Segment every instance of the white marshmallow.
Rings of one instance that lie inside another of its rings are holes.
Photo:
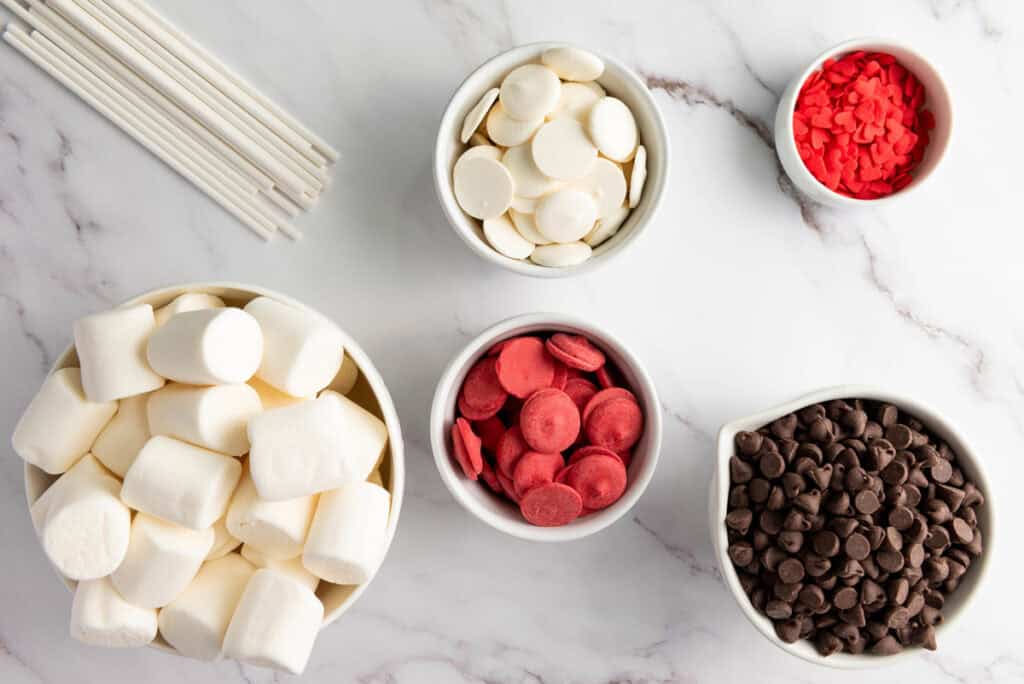
[[[79,641],[93,646],[114,647],[142,647],[152,642],[156,635],[158,626],[156,609],[136,606],[124,599],[114,588],[109,578],[104,578],[79,582],[75,591],[71,613],[70,630],[72,637]]]
[[[533,161],[531,147],[528,143],[506,149],[501,162],[508,168],[515,182],[515,194],[520,197],[527,198],[539,198],[562,187],[562,182],[543,174]]]
[[[551,121],[542,126],[531,142],[532,159],[540,172],[550,177],[563,180],[574,180],[582,178],[589,173],[597,157],[597,149],[580,122],[570,117],[562,117]]]
[[[248,463],[254,483],[261,498],[272,501],[294,498],[332,489],[346,482],[364,480],[377,462],[387,442],[387,428],[381,420],[347,398],[332,391],[325,391],[315,400],[258,414],[249,421],[248,430],[251,447]]]
[[[92,445],[92,452],[102,463],[122,479],[140,450],[150,436],[146,407],[151,394],[142,394],[119,400],[117,413],[101,432]]]
[[[581,264],[588,260],[592,255],[592,248],[584,242],[574,242],[561,244],[538,245],[531,256],[531,260],[536,264],[549,267],[569,267]]]
[[[246,586],[256,569],[251,563],[236,553],[231,553],[221,558],[207,562],[200,569],[195,578],[181,594],[161,610],[159,616],[159,626],[162,637],[182,655],[202,660],[211,661],[219,658],[225,633]]]
[[[152,306],[143,304],[90,315],[76,321],[74,325],[74,340],[81,367],[82,383],[86,397],[91,401],[103,402],[145,393],[162,387],[165,381],[148,363],[146,357],[146,346],[156,326]]]
[[[185,293],[176,298],[166,305],[155,311],[154,316],[157,327],[163,326],[170,318],[179,313],[190,311],[215,308],[222,308],[226,306],[225,302],[219,297],[204,293]]]
[[[352,357],[347,354],[344,357],[341,367],[336,375],[327,388],[343,395],[348,395],[355,385],[359,377],[359,369]]]
[[[273,668],[300,675],[306,665],[323,618],[324,606],[313,592],[297,580],[271,569],[261,569],[254,574],[249,581],[228,627],[223,644],[223,651],[226,656],[257,666]]]
[[[249,472],[245,471],[229,507],[226,519],[227,528],[234,537],[257,549],[267,556],[276,559],[288,559],[300,555],[316,506],[316,495],[311,495],[277,501],[261,500]]]
[[[264,356],[256,376],[281,391],[296,397],[311,397],[330,383],[340,369],[344,353],[344,335],[335,325],[320,315],[290,306],[265,297],[260,297],[249,302],[245,310],[257,319],[264,335]]]
[[[50,487],[32,508],[32,518],[37,527],[43,548],[51,562],[66,577],[73,580],[88,580],[106,576],[117,568],[125,556],[130,535],[131,511],[119,500],[120,482],[106,470],[89,454]]]
[[[257,371],[263,354],[264,342],[261,327],[252,316],[238,308],[216,308],[183,312],[176,315],[154,333],[147,348],[147,356],[152,368],[168,379],[195,385],[236,384],[245,382]]]
[[[461,143],[467,143],[478,128],[492,106],[498,98],[500,92],[498,88],[490,88],[481,98],[468,113],[463,123],[460,137]]]
[[[630,208],[620,207],[607,216],[599,219],[594,228],[582,240],[592,247],[595,248],[613,236],[619,230],[630,214]]]
[[[629,208],[635,208],[639,205],[647,175],[647,155],[645,146],[639,144],[634,158],[630,181],[629,196]]]
[[[236,457],[241,456],[250,449],[245,427],[250,418],[262,410],[262,405],[257,391],[247,384],[239,384],[202,387],[172,383],[151,395],[148,405],[148,421],[150,432],[154,435],[167,435],[215,451]]]
[[[300,556],[282,560],[271,558],[249,544],[244,544],[241,549],[241,555],[258,568],[269,568],[286,575],[290,576],[299,581],[311,590],[315,592],[319,584],[320,579],[307,570],[303,565]]]
[[[603,155],[614,161],[625,162],[632,158],[636,148],[638,135],[636,123],[632,111],[620,100],[613,97],[604,97],[592,106],[587,122],[588,130],[590,137]]]
[[[119,593],[130,602],[138,606],[156,608],[166,605],[182,592],[196,575],[214,541],[214,529],[194,530],[161,520],[144,513],[138,513],[132,522],[130,543],[124,559],[111,576],[111,581]]]
[[[119,409],[114,401],[92,402],[87,399],[82,388],[80,369],[76,368],[63,368],[48,376],[16,425],[12,438],[12,445],[16,453],[24,460],[51,474],[63,473],[73,466],[88,450],[96,438]]]
[[[222,558],[237,548],[243,542],[231,535],[226,526],[226,514],[212,526],[214,534],[214,540],[210,550],[206,557],[206,561]]]
[[[594,81],[604,73],[604,63],[602,59],[594,54],[578,48],[566,46],[546,49],[542,54],[541,59],[542,63],[551,69],[560,78],[569,81]]]
[[[589,174],[585,177],[574,183],[574,187],[584,190],[592,195],[597,205],[597,219],[612,215],[618,208],[622,207],[626,198],[627,190],[626,178],[620,166],[613,162],[600,157],[594,164]]]
[[[254,377],[247,384],[253,388],[257,393],[260,399],[261,405],[263,410],[269,410],[301,403],[315,398],[315,396],[305,397],[294,397],[280,391],[268,384]]]
[[[353,482],[321,495],[302,557],[303,566],[321,578],[336,584],[363,584],[372,577],[383,557],[386,542],[390,495],[384,488],[369,482]]]
[[[466,213],[475,218],[483,220],[500,216],[508,209],[514,194],[514,181],[508,169],[499,161],[480,156],[461,158],[456,163],[453,174],[453,187],[458,204]]]
[[[521,213],[515,210],[510,210],[510,215],[516,229],[523,238],[536,245],[543,244],[549,244],[551,241],[539,232],[536,225],[534,214],[527,214]]]
[[[525,120],[519,120],[510,116],[500,102],[491,110],[486,122],[487,135],[497,144],[506,147],[518,146],[528,141],[544,122],[544,118],[542,117]]]
[[[198,530],[210,527],[224,514],[231,496],[240,478],[242,467],[237,459],[211,451],[165,436],[153,436],[145,445],[126,475],[121,492],[122,499],[127,505],[165,520]]]
[[[593,195],[589,192],[573,188],[567,188],[551,194],[541,200],[534,216],[535,223],[539,232],[552,242],[567,243],[578,241],[591,231],[598,217],[598,205]]]
[[[506,214],[493,219],[483,220],[483,230],[486,240],[496,251],[505,256],[514,259],[524,259],[529,257],[534,248],[534,244],[521,235],[516,229]]]
[[[511,71],[502,82],[499,95],[501,104],[511,117],[523,121],[542,118],[556,106],[560,93],[561,83],[555,72],[545,66],[536,64],[525,64]]]

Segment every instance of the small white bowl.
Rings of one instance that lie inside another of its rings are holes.
[[[769,640],[784,651],[810,662],[839,669],[859,669],[891,665],[923,651],[920,647],[906,648],[898,654],[887,656],[841,653],[825,657],[819,654],[813,644],[804,639],[788,645],[777,637],[771,620],[754,608],[739,582],[738,574],[727,553],[728,541],[724,520],[727,512],[730,487],[729,459],[735,453],[734,438],[740,431],[754,431],[783,416],[810,405],[835,399],[858,398],[887,402],[911,414],[951,447],[964,474],[977,485],[985,496],[985,503],[978,510],[978,526],[983,532],[984,552],[971,565],[956,591],[949,596],[943,609],[943,622],[935,627],[940,652],[952,627],[966,609],[987,571],[993,551],[994,523],[994,507],[991,488],[986,480],[979,454],[969,446],[963,434],[932,408],[908,396],[868,386],[844,385],[821,389],[745,418],[738,419],[721,427],[717,442],[717,460],[710,484],[709,509],[710,532],[719,568],[733,597],[748,620]]]
[[[403,497],[405,473],[404,458],[404,445],[397,411],[381,376],[362,348],[343,331],[345,351],[356,363],[360,371],[360,379],[348,396],[383,420],[388,428],[389,442],[382,464],[382,472],[386,488],[391,492],[391,507],[385,553],[390,546],[397,526]],[[217,295],[230,305],[241,306],[258,296],[267,296],[295,307],[321,315],[313,309],[290,297],[259,286],[226,282],[201,282],[173,286],[151,291],[128,300],[123,306],[149,303],[157,309],[185,292],[202,292]],[[324,604],[325,612],[321,629],[335,621],[353,605],[372,581],[373,577],[365,583],[357,586],[345,586],[321,582],[316,594]],[[26,462],[24,469],[24,487],[29,508],[57,478]],[[50,372],[79,363],[73,344],[59,356]],[[174,649],[159,637],[150,646],[176,654]],[[68,588],[73,590],[76,583],[61,576]]]
[[[833,206],[846,207],[877,205],[903,197],[921,185],[938,167],[950,143],[953,127],[953,107],[949,89],[937,68],[929,61],[909,47],[895,40],[882,38],[859,38],[842,43],[822,53],[803,71],[790,82],[781,97],[774,124],[774,138],[778,156],[787,174],[798,190],[816,202]],[[801,87],[811,74],[820,69],[825,59],[836,58],[860,50],[891,54],[924,85],[926,96],[925,106],[935,117],[935,127],[930,133],[930,140],[921,163],[914,172],[913,179],[907,186],[886,197],[868,200],[847,197],[831,190],[815,178],[806,167],[798,152],[793,129],[793,115]]]
[[[472,514],[495,529],[526,540],[551,542],[578,539],[597,532],[615,522],[633,506],[647,487],[656,468],[662,441],[661,409],[655,385],[638,359],[616,338],[602,329],[575,317],[556,313],[535,313],[513,317],[491,327],[472,340],[450,363],[440,378],[435,392],[430,419],[430,437],[434,458],[442,479],[454,497]],[[454,423],[457,397],[465,377],[474,364],[495,344],[505,339],[537,332],[566,332],[585,336],[606,354],[609,361],[619,370],[627,385],[638,398],[645,417],[644,434],[634,449],[632,460],[628,470],[628,484],[623,496],[612,505],[560,527],[539,527],[526,522],[515,504],[491,492],[482,481],[470,481],[462,472],[451,453],[450,432]]]
[[[647,149],[647,177],[640,205],[632,211],[627,220],[614,236],[594,250],[593,256],[581,265],[563,268],[546,267],[504,256],[490,246],[483,235],[481,222],[464,213],[454,197],[452,174],[455,163],[467,146],[461,143],[459,137],[465,116],[488,89],[499,86],[506,75],[520,65],[539,61],[544,50],[569,44],[549,42],[524,45],[497,55],[472,72],[454,93],[441,120],[434,156],[434,178],[436,191],[444,213],[457,234],[471,249],[486,260],[509,270],[529,276],[553,278],[572,276],[590,271],[624,252],[653,220],[667,186],[670,150],[666,126],[650,91],[642,79],[631,69],[615,59],[597,53],[605,62],[605,72],[598,81],[610,95],[619,98],[632,110],[638,126],[640,143]]]

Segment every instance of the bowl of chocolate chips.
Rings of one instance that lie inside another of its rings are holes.
[[[782,649],[811,662],[841,668],[858,668],[882,665],[942,644],[956,618],[962,614],[985,574],[993,536],[992,502],[979,457],[947,419],[918,401],[901,395],[864,386],[843,386],[824,389],[724,426],[719,434],[710,503],[711,535],[722,574],[742,611],[760,632]]]

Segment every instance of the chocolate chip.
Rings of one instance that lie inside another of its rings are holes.
[[[898,530],[905,530],[909,528],[914,521],[914,513],[910,508],[901,505],[895,507],[889,511],[888,517],[888,521],[890,525]]]
[[[758,465],[760,471],[765,478],[772,479],[777,478],[784,472],[786,464],[785,460],[782,455],[776,452],[764,453],[759,460]]]
[[[805,554],[804,559],[804,565],[806,573],[810,576],[817,578],[821,577],[831,569],[831,563],[828,559],[816,554]]]
[[[833,557],[840,551],[840,543],[838,535],[834,531],[824,530],[815,534],[812,540],[813,547],[816,553],[825,557]]]
[[[839,638],[830,632],[822,631],[817,636],[815,640],[815,645],[819,654],[823,656],[828,656],[841,651],[843,647],[843,643]]]
[[[785,530],[779,534],[778,541],[780,547],[791,554],[799,551],[803,545],[804,539],[804,534],[798,531]]]
[[[901,485],[907,481],[909,474],[909,468],[903,461],[895,460],[881,471],[880,475],[884,482],[891,485]]]
[[[790,618],[793,612],[791,604],[781,600],[775,599],[767,601],[764,607],[764,611],[767,616],[776,620],[785,620]]]
[[[728,550],[728,554],[733,563],[739,566],[744,566],[749,565],[754,558],[754,549],[749,543],[743,542],[739,542],[729,546]]]
[[[966,497],[966,492],[962,489],[947,485],[940,484],[936,486],[936,496],[948,504],[950,509],[955,513],[963,503]]]
[[[909,594],[910,584],[906,578],[897,578],[889,581],[887,585],[887,595],[890,603],[897,605],[903,605],[907,600]]]
[[[788,554],[776,547],[769,547],[761,554],[761,562],[765,569],[771,572],[775,572],[779,564],[784,560],[788,558]]]
[[[782,530],[784,518],[779,511],[766,510],[762,512],[759,518],[759,526],[762,531],[769,535],[775,536]]]
[[[924,543],[927,548],[938,551],[944,551],[950,545],[951,541],[949,532],[943,527],[939,525],[932,525],[929,529],[928,535]]]
[[[783,509],[785,506],[785,495],[780,486],[772,486],[767,500],[765,504],[769,510],[777,511]]]
[[[895,457],[896,453],[895,447],[885,439],[876,439],[870,442],[862,460],[865,469],[876,472],[883,469],[891,463]]]
[[[827,418],[816,418],[809,426],[808,431],[808,435],[811,440],[819,444],[830,444],[834,442],[836,437],[833,422]]]
[[[744,431],[738,433],[735,438],[737,450],[743,455],[750,456],[757,454],[761,447],[763,440],[763,436],[756,432],[748,432]]]
[[[866,618],[863,606],[858,603],[856,605],[849,609],[839,611],[839,618],[843,621],[858,627],[864,627],[866,624]]]
[[[829,487],[833,478],[834,468],[832,464],[826,464],[822,466],[813,468],[808,474],[810,478],[819,489],[825,489]]]
[[[855,493],[867,489],[870,483],[870,479],[866,470],[859,466],[848,469],[845,476],[845,485],[848,490]]]
[[[743,461],[737,457],[732,457],[730,460],[730,473],[731,481],[735,484],[741,484],[749,481],[753,475],[753,469],[750,464]]]
[[[869,556],[871,549],[870,544],[867,538],[859,532],[855,532],[848,537],[844,544],[844,550],[847,556],[854,560],[861,561]]]
[[[780,581],[775,583],[773,590],[775,597],[788,603],[793,603],[796,599],[802,586],[800,583],[789,583]]]
[[[905,562],[903,554],[898,551],[886,550],[881,550],[876,555],[876,561],[879,567],[883,570],[890,573],[898,572],[903,569]]]
[[[805,606],[813,610],[817,610],[823,607],[826,603],[826,599],[824,591],[818,585],[808,584],[801,589],[798,595],[798,601]]]
[[[908,426],[898,423],[896,423],[886,427],[885,434],[885,439],[889,441],[896,449],[907,449],[912,445],[913,439],[913,432]]]
[[[825,503],[825,510],[833,515],[842,516],[851,515],[853,512],[849,494],[846,492],[838,492],[830,494]]]
[[[731,529],[745,535],[748,531],[753,518],[753,513],[748,509],[744,508],[734,510],[729,512],[726,517],[726,525]]]
[[[819,404],[815,404],[806,407],[797,412],[800,422],[806,426],[811,424],[816,419],[825,417],[826,413],[824,405]]]
[[[857,493],[854,499],[854,507],[860,513],[869,515],[875,513],[880,507],[881,503],[877,495],[872,490],[865,490]]]
[[[904,549],[903,553],[906,565],[908,565],[913,568],[918,568],[922,566],[925,558],[925,552],[924,547],[920,544],[912,544]]]
[[[878,640],[871,648],[871,652],[877,655],[892,655],[901,652],[903,648],[899,641],[893,635],[888,635]]]
[[[940,609],[929,605],[924,605],[921,609],[921,621],[927,625],[935,625],[939,624],[944,620]]]
[[[781,439],[792,439],[796,430],[798,421],[796,414],[788,414],[774,421],[770,426],[772,434]]]
[[[818,490],[811,490],[798,495],[793,500],[793,505],[809,514],[814,515],[818,513],[821,501],[821,492]]]
[[[926,624],[916,628],[911,632],[910,643],[913,645],[919,646],[932,651],[935,651],[937,647],[934,627]]]
[[[802,628],[802,620],[791,618],[784,621],[779,621],[774,623],[776,634],[780,640],[786,643],[794,643],[800,639],[800,635]]]
[[[789,530],[805,532],[810,530],[811,524],[807,517],[803,512],[796,510],[790,510],[784,521],[783,525],[784,529]]]
[[[787,498],[792,499],[806,489],[806,479],[799,474],[794,472],[786,472],[782,477],[782,488],[784,493]]]
[[[795,558],[790,558],[781,563],[778,568],[778,574],[782,582],[789,584],[796,584],[803,580],[805,573],[805,569],[801,561]]]
[[[928,517],[932,522],[941,524],[953,520],[953,514],[948,504],[944,501],[937,499],[931,499],[926,504],[926,509]]]
[[[882,404],[879,408],[876,417],[877,422],[883,427],[888,427],[894,424],[898,419],[898,409],[894,406],[890,404]]]
[[[851,587],[844,587],[835,593],[832,599],[833,606],[841,610],[847,610],[854,607],[858,603],[859,599],[857,591]]]

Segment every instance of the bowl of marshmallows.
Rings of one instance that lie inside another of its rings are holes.
[[[496,56],[473,72],[459,87],[443,115],[435,151],[434,176],[440,203],[455,232],[480,256],[511,271],[538,277],[559,277],[581,273],[622,252],[652,220],[667,181],[668,145],[665,124],[646,84],[625,64],[561,42],[524,45]]]
[[[371,581],[386,554],[398,522],[404,484],[403,447],[397,414],[383,381],[366,354],[332,321],[290,298],[254,286],[215,283],[178,286],[144,294],[112,310],[85,316],[74,324],[74,344],[60,358],[16,426],[11,444],[25,463],[25,487],[32,520],[46,556],[73,593],[70,634],[88,644],[112,647],[153,646],[201,660],[227,658],[293,673],[303,672],[319,630],[346,611]]]

